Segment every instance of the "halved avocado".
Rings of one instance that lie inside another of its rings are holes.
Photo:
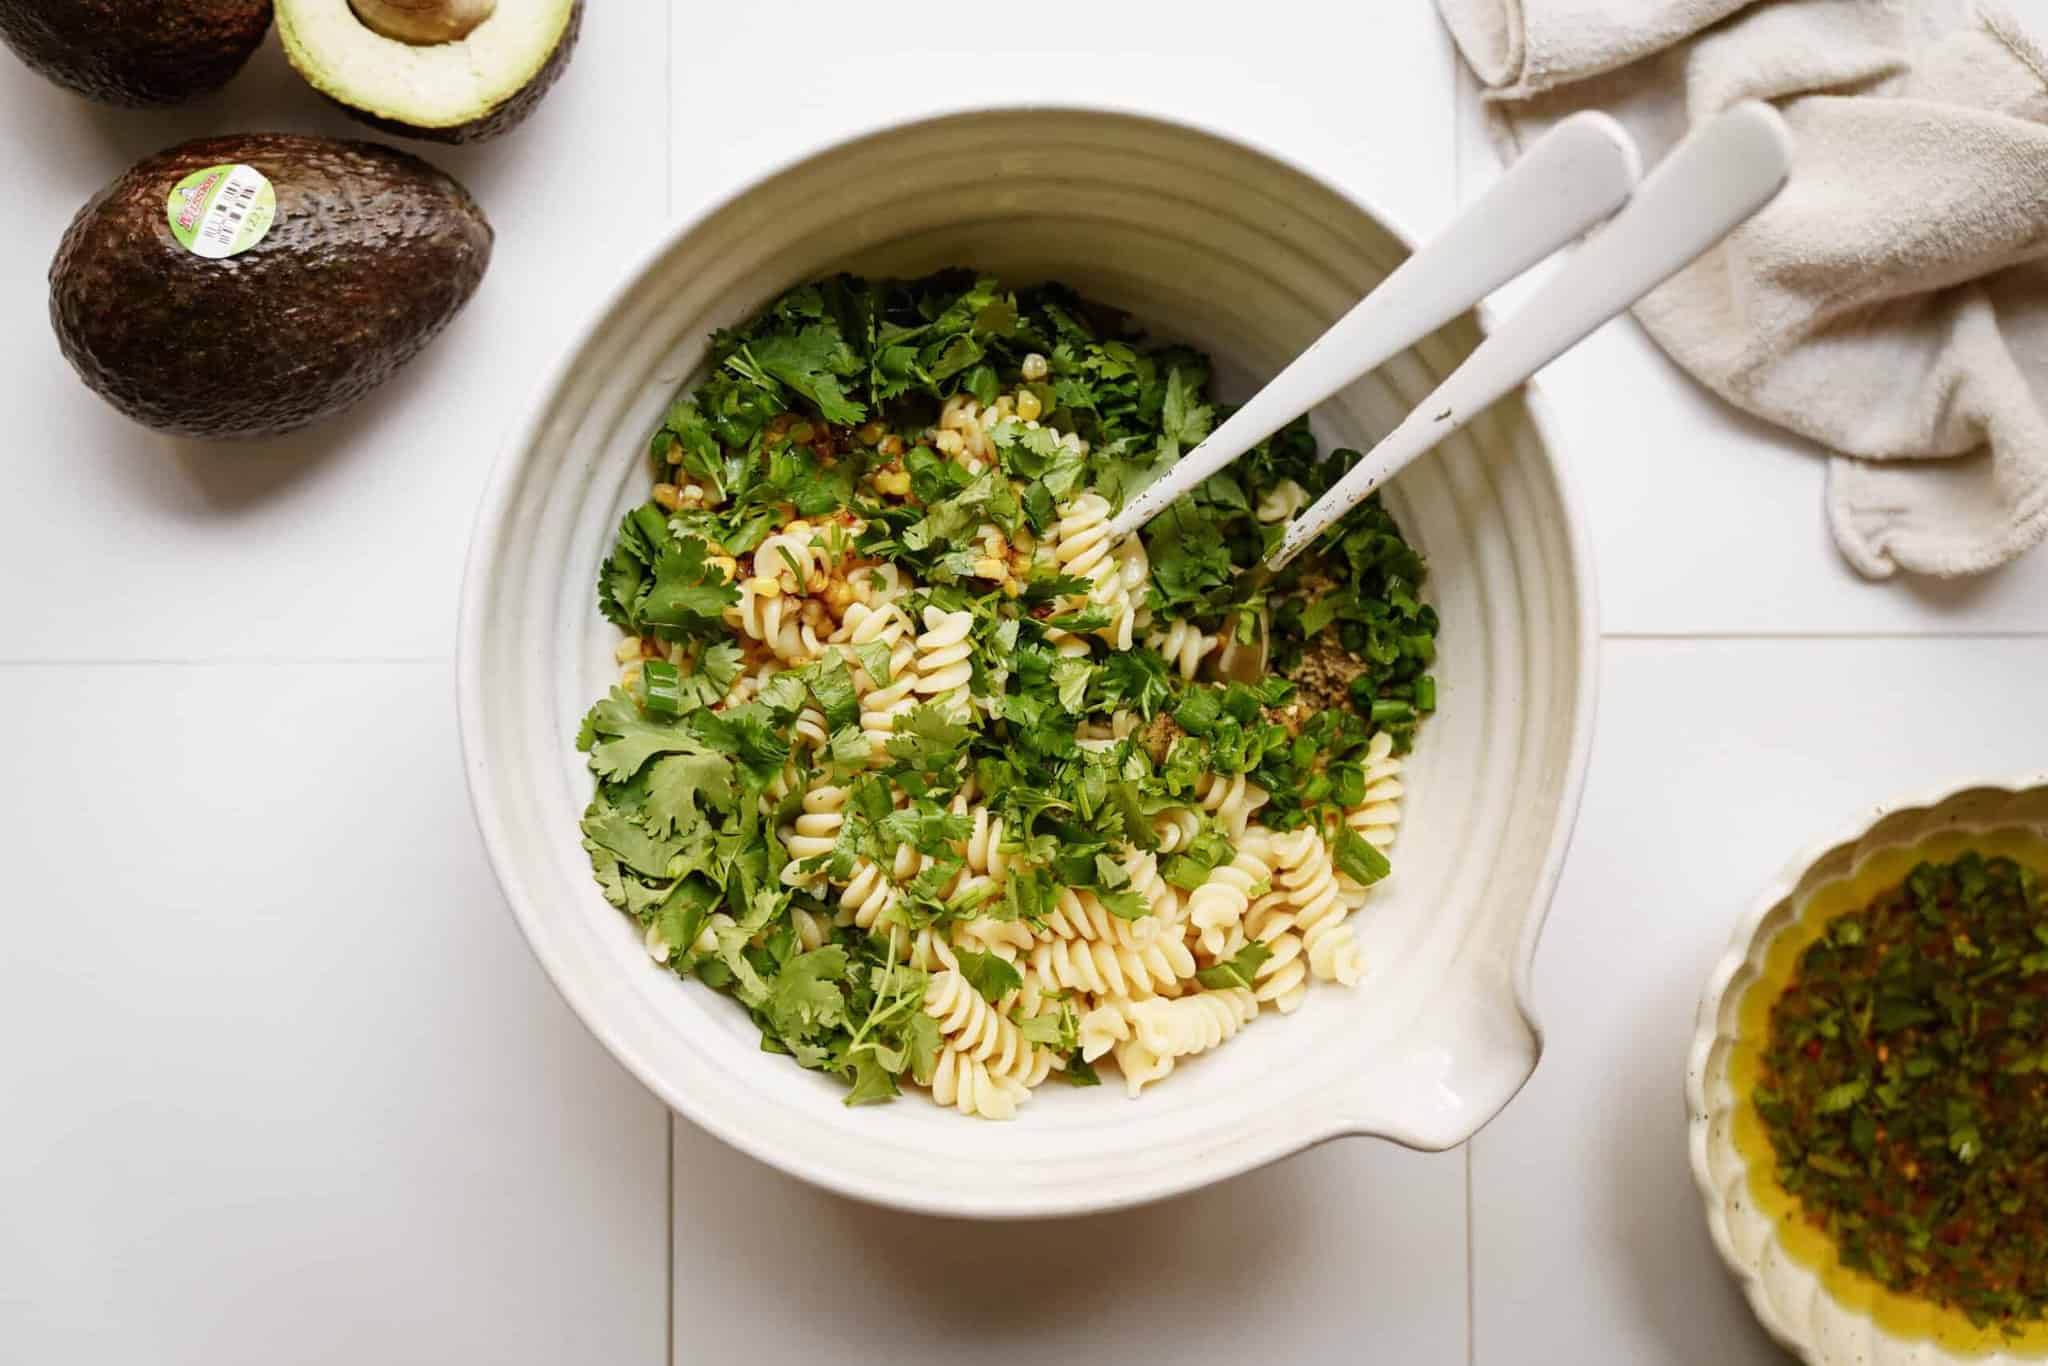
[[[219,87],[238,72],[266,35],[271,21],[272,0],[0,0],[0,36],[29,66],[55,82],[82,95],[111,104],[144,108],[171,104]]]
[[[288,60],[310,84],[357,119],[390,133],[450,144],[493,138],[524,121],[566,67],[580,30],[584,0],[293,0],[276,0],[277,25]]]

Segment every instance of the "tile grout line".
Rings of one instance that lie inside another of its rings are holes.
[[[664,1128],[665,1140],[663,1150],[667,1212],[664,1256],[665,1278],[664,1304],[666,1319],[664,1327],[666,1366],[678,1366],[676,1354],[676,1249],[675,1244],[677,1221],[674,1142],[675,1113],[664,1105]]]
[[[1466,1252],[1467,1366],[1478,1366],[1476,1324],[1477,1293],[1476,1276],[1476,1215],[1474,1197],[1473,1155],[1475,1144],[1468,1140],[1464,1147],[1464,1173]]]

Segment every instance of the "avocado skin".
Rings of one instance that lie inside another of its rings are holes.
[[[263,40],[272,21],[272,0],[0,0],[0,36],[32,69],[71,91],[109,104],[137,108],[161,107],[219,87],[235,75]]]
[[[499,136],[525,121],[566,69],[580,35],[585,0],[576,0],[570,18],[547,62],[524,87],[483,116],[459,125],[440,128],[425,128],[400,121],[383,118],[328,95],[328,100],[356,120],[385,134],[452,145],[484,141]]]
[[[240,135],[187,142],[138,164],[89,201],[68,229],[50,269],[52,323],[63,352],[89,387],[138,423],[174,435],[221,439],[275,435],[311,424],[349,407],[396,372],[442,330],[473,293],[489,262],[494,234],[478,205],[456,181],[410,154],[374,144],[295,135]],[[210,261],[189,252],[171,233],[165,201],[174,184],[194,170],[239,161],[268,176],[279,201],[276,220],[263,240],[238,256]]]

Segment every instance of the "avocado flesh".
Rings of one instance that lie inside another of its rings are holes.
[[[391,376],[440,332],[473,293],[490,259],[493,233],[478,206],[457,182],[410,154],[372,144],[293,135],[242,135],[189,142],[141,162],[88,203],[69,228],[50,270],[52,322],[63,352],[89,386],[138,423],[167,433],[200,438],[246,438],[278,434],[311,424],[351,405]],[[173,237],[165,210],[169,190],[193,170],[244,162],[269,177],[277,198],[276,220],[262,240],[238,255],[211,261],[192,253]]]
[[[263,40],[272,19],[272,0],[0,0],[0,36],[32,69],[71,91],[110,104],[139,108],[162,107],[220,87],[236,74]]]
[[[289,61],[312,86],[362,122],[398,135],[451,143],[478,141],[501,134],[526,119],[566,66],[580,30],[584,0],[499,0],[495,12],[462,39],[436,44],[413,44],[380,35],[363,23],[347,0],[278,0],[278,29]]]

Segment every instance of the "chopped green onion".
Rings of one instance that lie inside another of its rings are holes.
[[[659,661],[646,661],[642,665],[640,672],[644,693],[641,705],[651,714],[667,717],[679,716],[683,708],[683,700],[680,674],[675,664]]]
[[[1436,682],[1433,676],[1425,675],[1416,680],[1414,687],[1414,707],[1419,712],[1433,712],[1436,707]]]
[[[1407,721],[1414,719],[1416,708],[1412,703],[1395,699],[1377,699],[1371,704],[1370,719],[1376,726]]]

